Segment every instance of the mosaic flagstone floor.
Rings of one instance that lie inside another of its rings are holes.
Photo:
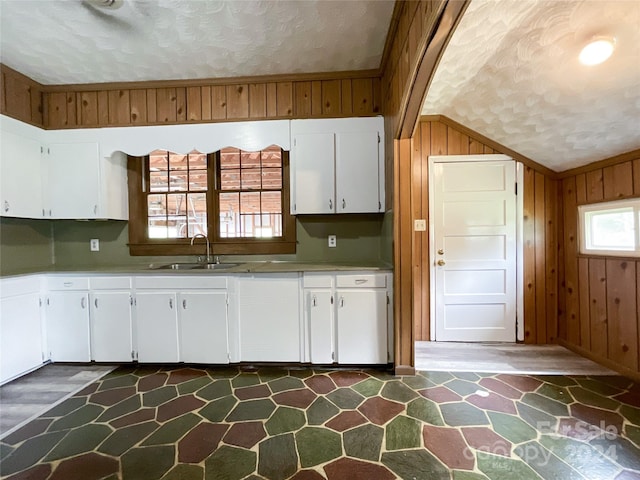
[[[351,480],[422,479],[556,479],[621,480],[640,479],[640,386],[622,377],[557,376],[424,372],[414,377],[394,377],[381,371],[343,371],[227,368],[223,369],[124,367],[114,371],[0,441],[0,474],[10,480],[124,480],[347,479]]]

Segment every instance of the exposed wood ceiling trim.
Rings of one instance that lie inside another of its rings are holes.
[[[400,18],[404,4],[404,0],[396,0],[385,42],[382,56],[378,72],[378,76],[382,77],[383,73],[390,58],[393,44],[399,25]]]
[[[45,86],[41,84],[29,77],[19,72],[4,64],[0,63],[0,69],[3,73],[7,73],[11,75],[15,76],[19,78],[24,82],[43,90],[45,89]]]
[[[427,90],[432,80],[441,57],[461,18],[471,0],[449,0],[445,2],[441,2],[440,7],[433,13],[438,16],[430,32],[422,37],[421,43],[418,48],[418,61],[409,77],[411,81],[407,92],[406,101],[401,103],[398,138],[408,138],[412,137],[418,122]]]
[[[443,115],[424,115],[420,117],[420,121],[428,122],[429,121],[437,121],[449,126],[490,147],[495,150],[506,154],[528,166],[544,174],[552,179],[557,179],[558,173],[521,154],[487,137]]]
[[[188,87],[194,87],[206,85],[218,85],[264,83],[292,82],[326,80],[332,80],[379,77],[379,70],[363,70],[332,72],[321,72],[311,73],[253,76],[219,78],[153,81],[108,83],[49,85],[42,86],[45,92],[86,91],[105,90],[163,88]]]
[[[579,174],[621,163],[633,160],[640,159],[640,149],[630,151],[582,166],[563,171],[557,174],[557,179],[562,179]]]

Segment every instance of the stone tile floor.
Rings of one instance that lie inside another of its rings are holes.
[[[122,480],[347,479],[351,480],[420,479],[558,479],[619,480],[640,479],[640,386],[621,376],[540,376],[472,373],[422,372],[414,377],[398,377],[376,370],[259,369],[175,367],[121,367],[0,441],[0,474],[10,480]]]

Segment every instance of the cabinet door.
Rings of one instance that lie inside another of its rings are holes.
[[[137,292],[136,297],[136,333],[138,357],[139,362],[179,362],[178,347],[177,313],[176,294],[164,292]]]
[[[382,289],[359,289],[357,290],[340,290],[336,291],[337,303],[337,351],[338,363],[345,364],[387,364],[387,320],[386,291]]]
[[[333,296],[331,291],[325,290],[311,290],[306,292],[306,299],[305,297],[308,318],[310,358],[311,363],[320,364],[326,364],[334,362]]]
[[[0,384],[20,375],[42,364],[44,359],[42,340],[42,328],[40,316],[39,294],[26,294],[0,299]]]
[[[366,132],[344,133],[336,133],[336,213],[368,213],[381,211],[381,205],[379,191],[379,163],[378,132],[374,131]]]
[[[0,186],[1,198],[0,215],[10,217],[35,218],[43,218],[41,156],[41,146],[38,141],[8,132],[2,132],[2,137],[0,155]]]
[[[74,292],[51,292],[48,297],[46,314],[47,318],[47,335],[50,358],[52,362],[90,362],[90,347],[88,293],[84,292],[72,291]]]
[[[201,291],[199,292],[183,292],[178,295],[179,305],[180,343],[180,360],[187,363],[211,363],[220,364],[229,362],[228,351],[227,306],[227,292]]]
[[[294,174],[293,178],[292,213],[299,214],[335,213],[335,186],[334,175],[335,171],[334,162],[335,157],[334,138],[333,133],[318,133],[316,134],[297,134],[294,138],[294,143],[291,161]]]
[[[47,202],[53,218],[64,219],[84,219],[97,218],[99,213],[100,174],[99,169],[99,149],[97,143],[71,143],[67,144],[53,144],[48,146],[47,171]]]
[[[100,362],[132,362],[132,323],[131,294],[127,291],[97,291],[90,294],[91,304],[90,310],[91,326],[91,348],[92,360]]]

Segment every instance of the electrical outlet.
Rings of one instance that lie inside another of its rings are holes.
[[[426,231],[426,220],[424,219],[415,219],[414,222],[414,231],[418,232],[419,231]]]
[[[95,252],[99,251],[100,247],[99,246],[99,239],[91,239],[90,242],[90,251],[94,251]]]
[[[336,235],[329,235],[328,238],[328,246],[331,248],[333,248],[337,246],[337,239]]]

